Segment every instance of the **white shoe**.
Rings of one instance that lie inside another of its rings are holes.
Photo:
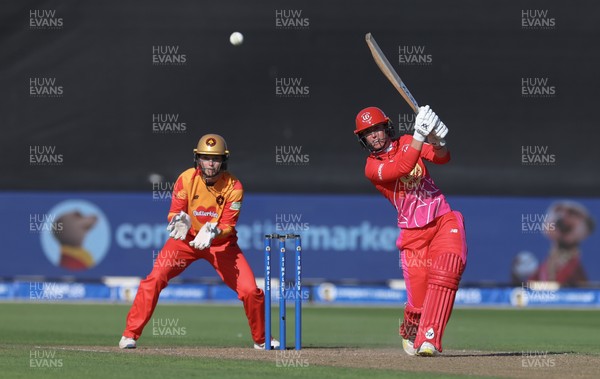
[[[424,342],[418,350],[416,355],[423,356],[436,356],[440,354],[438,350],[432,344],[428,342]]]
[[[404,350],[406,353],[407,354],[411,356],[415,356],[417,353],[416,349],[414,348],[413,341],[406,339],[402,338],[402,346]]]
[[[279,341],[275,339],[271,339],[271,349],[277,349],[280,347],[280,343]],[[256,344],[255,342],[254,347],[256,349],[261,350],[265,350],[265,343],[260,344]]]
[[[136,347],[136,340],[132,339],[134,338],[130,338],[123,336],[122,336],[120,341],[119,344],[119,348],[124,349],[135,349]]]

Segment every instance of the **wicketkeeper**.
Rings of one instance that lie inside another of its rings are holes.
[[[438,164],[446,164],[451,158],[444,139],[449,130],[429,106],[420,107],[415,120],[415,130],[412,136],[407,134],[395,139],[391,121],[379,108],[371,107],[361,110],[356,117],[356,128],[354,132],[362,146],[370,152],[366,162],[365,175],[398,211],[398,224],[400,231],[396,244],[400,252],[400,257],[407,293],[407,303],[404,310],[404,318],[400,328],[404,349],[408,355],[432,356],[442,352],[442,336],[451,314],[457,289],[466,264],[467,251],[463,218],[461,213],[451,209],[444,196],[434,183],[423,160]]]
[[[144,327],[150,319],[157,304],[160,292],[167,286],[169,280],[180,274],[193,262],[199,259],[208,261],[226,284],[237,293],[238,297],[243,303],[256,349],[265,349],[265,327],[264,292],[257,287],[253,273],[237,243],[236,225],[242,204],[243,190],[241,182],[226,170],[229,156],[225,140],[221,136],[214,134],[208,134],[201,137],[194,152],[195,167],[184,171],[177,180],[174,187],[171,206],[168,214],[170,237],[155,260],[153,270],[140,284],[135,299],[127,317],[125,330],[119,344],[122,349],[136,347],[136,341],[141,335]],[[269,338],[274,349],[279,346],[279,342]]]

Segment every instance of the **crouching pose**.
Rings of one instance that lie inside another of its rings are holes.
[[[136,347],[136,342],[152,315],[157,304],[160,292],[167,286],[169,280],[180,274],[193,262],[199,259],[208,261],[227,285],[236,292],[243,305],[249,324],[255,349],[265,349],[265,325],[264,292],[257,287],[253,273],[237,243],[237,234],[235,228],[242,204],[243,190],[241,182],[227,171],[227,162],[229,155],[225,141],[220,135],[208,134],[201,137],[194,152],[195,168],[190,168],[181,174],[174,185],[171,207],[168,215],[170,236],[154,263],[153,270],[140,284],[132,306],[127,316],[125,329],[118,346],[123,349]],[[274,348],[279,347],[279,341],[268,338]]]

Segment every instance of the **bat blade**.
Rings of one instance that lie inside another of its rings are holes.
[[[413,110],[416,113],[418,113],[419,104],[418,103],[401,79],[379,47],[371,33],[366,33],[365,39],[375,61],[379,68]]]

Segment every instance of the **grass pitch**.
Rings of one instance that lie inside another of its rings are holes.
[[[249,330],[242,306],[192,305],[159,305],[138,343],[139,348],[132,351],[122,351],[116,348],[129,306],[107,304],[3,303],[0,307],[0,371],[3,378],[121,378],[138,379],[177,377],[262,378],[283,376],[293,378],[338,378],[393,377],[428,378],[461,377],[474,374],[478,377],[550,377],[563,375],[563,371],[569,369],[573,377],[587,377],[588,371],[577,362],[570,370],[570,358],[580,358],[597,368],[600,361],[600,311],[456,309],[448,326],[444,340],[444,354],[437,358],[407,357],[401,350],[398,330],[401,308],[375,308],[303,307],[303,350],[299,353],[288,349],[287,353],[253,351]],[[293,346],[293,307],[288,312],[288,346]],[[534,355],[533,363],[552,367],[522,367]],[[273,334],[278,335],[277,312],[274,308]],[[501,360],[513,366],[509,371]]]

